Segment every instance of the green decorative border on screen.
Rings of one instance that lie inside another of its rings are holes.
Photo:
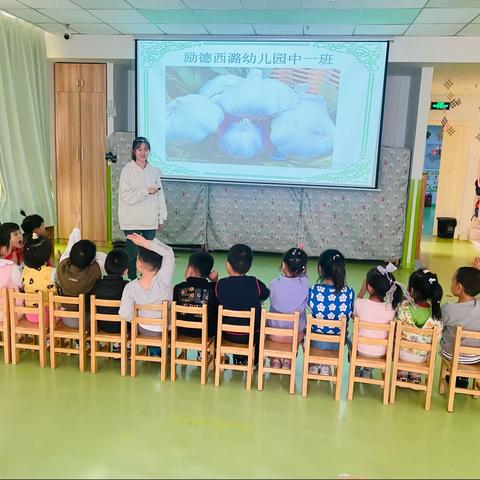
[[[320,42],[311,44],[316,48],[321,48],[340,53],[352,55],[356,58],[358,62],[365,66],[367,70],[371,72],[379,70],[378,62],[382,55],[382,47],[380,43],[376,42]]]
[[[142,62],[141,67],[147,69],[151,68],[168,53],[195,47],[203,45],[203,42],[181,41],[150,41],[144,45],[141,58]]]

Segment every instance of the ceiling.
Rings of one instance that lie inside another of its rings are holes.
[[[116,34],[257,35],[333,35],[432,36],[480,36],[480,0],[273,0],[0,0],[0,9],[34,24],[51,33],[63,33],[68,23],[73,34]]]

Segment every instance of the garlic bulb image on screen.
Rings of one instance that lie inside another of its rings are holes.
[[[157,41],[137,41],[137,133],[149,137],[152,145],[151,161],[162,170],[163,177],[184,180],[287,185],[360,187],[375,188],[387,48],[385,42],[279,42]]]

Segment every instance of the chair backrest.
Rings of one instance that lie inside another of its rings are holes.
[[[9,288],[8,294],[10,309],[10,313],[13,322],[17,316],[20,316],[26,314],[35,314],[39,316],[39,324],[44,321],[44,300],[42,292],[32,293],[22,293]],[[30,304],[33,306],[25,306]]]
[[[299,312],[295,312],[291,314],[276,313],[267,311],[263,307],[261,315],[261,325],[264,335],[268,335],[286,337],[298,337]],[[275,327],[266,325],[268,320],[284,323],[284,326],[280,327],[280,326]]]
[[[475,340],[480,342],[480,332],[477,332],[465,330],[461,326],[457,326],[456,329],[453,357],[453,362],[458,362],[459,357],[463,355],[471,355],[480,356],[480,346],[474,346],[462,345],[462,340]]]
[[[370,322],[361,320],[359,317],[354,317],[354,338],[357,337],[357,344],[364,345],[383,346],[387,349],[389,342],[389,334],[393,326],[393,322],[383,323]],[[373,338],[368,336],[364,336],[360,334],[360,329],[364,330],[368,330],[381,331],[385,332],[385,339],[377,338]]]
[[[202,334],[202,341],[206,341],[208,332],[207,331],[207,325],[208,313],[207,304],[204,304],[200,307],[179,305],[175,302],[171,302],[170,306],[171,310],[171,325],[172,331],[178,327],[201,330]],[[196,315],[200,317],[201,321],[186,320],[177,318],[178,314]]]
[[[138,323],[150,325],[154,325],[161,326],[163,331],[168,330],[168,315],[169,301],[165,300],[160,304],[134,304],[134,317],[133,322]],[[147,317],[140,315],[140,311],[144,311],[161,312],[161,318],[155,318]]]
[[[218,312],[218,320],[219,332],[237,333],[246,334],[250,334],[253,336],[255,324],[255,308],[252,307],[249,311],[241,311],[224,309],[220,304]],[[243,326],[224,323],[224,317],[249,319],[249,324]]]
[[[440,331],[438,325],[433,328],[423,328],[421,329],[403,324],[401,321],[397,321],[396,343],[397,341],[400,348],[418,350],[426,352],[432,352],[432,348],[436,348],[436,343],[433,339],[437,339]],[[415,334],[424,337],[430,337],[430,342],[428,343],[410,341],[403,338],[403,334]]]
[[[339,320],[331,320],[316,318],[309,314],[307,317],[307,333],[310,339],[311,340],[328,342],[329,343],[336,343],[340,345],[343,345],[345,341],[346,331],[346,317]],[[313,326],[321,328],[327,327],[340,329],[340,335],[327,334],[315,333],[311,331]]]
[[[121,300],[110,300],[98,299],[93,294],[90,298],[90,312],[91,330],[96,333],[97,331],[97,321],[112,322],[117,323],[121,321],[121,318],[118,313],[114,314],[102,313],[98,312],[99,307],[104,308],[106,307],[119,309],[121,304]]]
[[[79,323],[79,328],[83,325],[85,328],[85,296],[83,293],[77,297],[73,297],[57,295],[50,291],[49,297],[50,317],[51,321],[55,321],[56,318],[61,319],[65,318],[78,319]],[[78,308],[74,310],[64,309],[71,305]]]

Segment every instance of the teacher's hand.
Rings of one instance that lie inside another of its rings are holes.
[[[151,187],[147,189],[149,195],[150,194],[156,194],[159,190],[159,189],[155,187]]]

